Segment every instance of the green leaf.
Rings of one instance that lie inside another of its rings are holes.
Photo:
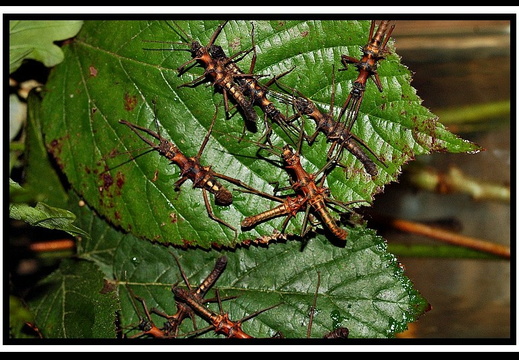
[[[136,240],[129,234],[125,234],[112,227],[105,220],[94,214],[92,209],[87,206],[79,206],[79,201],[73,196],[71,196],[71,209],[77,216],[77,226],[87,232],[89,236],[78,241],[76,246],[78,256],[85,260],[91,261],[96,264],[99,269],[104,275],[106,279],[113,280],[114,255],[122,242]],[[133,240],[128,240],[128,238],[133,238]]]
[[[25,156],[26,162],[23,188],[37,194],[37,199],[51,206],[62,208],[67,208],[69,198],[66,190],[59,172],[57,172],[51,161],[52,160],[48,153],[44,143],[40,112],[41,102],[41,98],[38,90],[32,90],[27,97],[27,107],[28,105],[25,145],[26,149]]]
[[[285,171],[272,162],[257,157],[258,147],[250,141],[258,141],[264,131],[263,122],[258,122],[258,133],[246,132],[242,142],[235,140],[242,135],[244,123],[240,113],[227,120],[222,109],[223,97],[209,86],[178,87],[202,75],[202,68],[194,67],[179,77],[176,69],[191,58],[186,51],[146,50],[151,47],[185,49],[186,37],[171,22],[153,21],[87,21],[76,40],[65,47],[66,59],[51,74],[42,106],[42,121],[45,143],[72,186],[92,208],[115,225],[140,237],[168,244],[203,247],[231,247],[260,238],[270,238],[281,226],[282,218],[266,222],[249,231],[242,231],[239,224],[244,217],[262,212],[278,204],[255,195],[235,192],[232,206],[217,206],[210,197],[213,214],[238,229],[238,236],[231,229],[209,218],[201,191],[186,181],[177,192],[174,185],[180,177],[180,169],[155,152],[145,154],[145,144],[118,120],[123,119],[156,130],[155,117],[161,134],[172,141],[187,156],[195,156],[219,105],[214,130],[201,158],[201,164],[211,166],[216,172],[236,178],[261,191],[273,193],[272,181],[288,186],[288,177]],[[341,201],[370,201],[389,183],[396,180],[404,164],[418,155],[434,152],[476,152],[479,147],[448,132],[432,113],[421,105],[421,100],[410,85],[411,74],[394,51],[378,66],[384,90],[381,94],[372,83],[368,83],[358,120],[352,129],[388,166],[379,165],[379,177],[373,178],[366,174],[361,163],[347,152],[342,161],[346,169],[335,168],[326,180],[333,197]],[[366,43],[370,25],[368,21],[254,21],[254,37],[258,56],[254,73],[274,76],[295,67],[283,80],[286,85],[296,88],[327,111],[330,103],[334,75],[336,79],[336,109],[342,105],[357,74],[354,68],[336,74],[341,54],[360,57],[360,47]],[[251,21],[229,21],[216,41],[229,55],[251,47]],[[302,146],[303,166],[311,173],[323,167],[329,143],[321,136],[315,144]],[[188,35],[205,45],[220,22],[211,20],[177,22]],[[304,214],[300,214],[288,225],[287,234],[300,234]],[[274,126],[273,143],[280,148],[289,140],[278,127]],[[249,56],[238,64],[247,72],[250,60]],[[307,118],[305,130],[312,134],[316,129]],[[150,40],[171,42],[167,44],[149,42]]]
[[[74,236],[82,235],[83,236],[88,236],[88,234],[73,224],[76,218],[74,214],[68,210],[52,207],[42,202],[39,202],[33,207],[25,203],[11,203],[9,206],[9,215],[11,219],[20,220],[25,222],[33,226],[38,226],[50,229],[61,230],[66,232]],[[20,191],[21,187],[16,183],[10,179],[10,191]]]
[[[223,302],[223,309],[234,320],[238,320],[259,310],[277,304],[281,305],[244,323],[243,330],[256,337],[270,337],[279,331],[287,338],[306,338],[310,311],[316,290],[318,294],[311,336],[318,338],[338,326],[349,327],[351,338],[382,338],[393,337],[427,310],[427,301],[415,290],[394,256],[388,253],[385,242],[371,230],[360,227],[353,229],[346,247],[333,246],[324,236],[313,237],[306,245],[296,241],[272,244],[268,247],[252,246],[226,251],[183,250],[143,241],[129,234],[122,234],[92,212],[88,206],[76,206],[72,209],[78,216],[78,226],[91,235],[77,242],[78,257],[83,261],[65,260],[58,270],[37,286],[28,301],[35,316],[35,323],[46,337],[99,337],[112,338],[118,335],[132,336],[139,331],[133,329],[144,316],[141,303],[131,301],[132,294],[142,297],[149,309],[155,308],[168,314],[176,313],[176,305],[171,290],[173,284],[185,286],[173,255],[178,258],[191,286],[198,286],[213,268],[217,258],[224,255],[228,258],[228,266],[206,298],[214,297],[216,288],[223,297],[234,296],[238,298]],[[181,333],[193,331],[192,322],[188,319],[182,324]],[[166,320],[152,313],[152,319],[159,328]],[[202,328],[208,325],[202,318],[196,318],[197,327]],[[87,329],[80,333],[75,325],[84,322]],[[118,328],[113,324],[116,303],[118,314]],[[103,326],[92,324],[92,311]],[[220,337],[209,331],[204,337]],[[209,304],[215,312],[219,311],[216,304]],[[321,285],[317,288],[319,273]],[[71,203],[78,204],[72,196]]]
[[[54,66],[62,61],[64,57],[62,50],[53,42],[67,39],[76,35],[82,26],[83,21],[64,21],[60,20],[52,21],[37,20],[33,21],[10,20],[10,42],[9,46],[10,56],[10,74],[18,69],[24,59],[33,59],[42,62],[45,66],[50,67]]]
[[[111,293],[102,293],[104,285],[103,276],[93,263],[85,261],[75,261],[66,259],[61,263],[60,268],[39,283],[32,293],[28,303],[35,314],[35,321],[45,338],[67,338],[71,339],[104,338],[115,338],[115,313],[118,307],[116,297]]]
[[[127,336],[138,334],[138,330],[128,330],[137,325],[144,316],[141,302],[131,300],[132,294],[144,298],[148,309],[155,308],[171,315],[177,311],[171,288],[174,283],[185,287],[173,254],[178,258],[191,286],[196,287],[211,271],[218,257],[225,255],[228,259],[227,267],[206,298],[215,297],[214,290],[218,289],[222,297],[238,296],[234,299],[223,301],[223,309],[235,321],[264,308],[278,304],[275,308],[265,312],[243,324],[243,330],[255,337],[271,337],[279,331],[287,338],[306,338],[310,308],[314,300],[319,274],[320,283],[312,329],[312,337],[319,337],[339,326],[348,327],[351,338],[384,338],[391,337],[407,328],[407,324],[416,320],[429,306],[405,276],[396,259],[386,251],[386,243],[370,229],[355,228],[345,249],[334,246],[323,236],[312,239],[302,250],[299,242],[274,243],[268,247],[253,247],[221,252],[193,250],[183,251],[140,242],[128,237],[119,246],[115,255],[114,273],[118,281],[121,306],[120,319]],[[159,328],[166,322],[165,318],[153,314],[152,319]],[[189,319],[182,324],[182,334],[194,330]],[[202,318],[196,318],[197,328],[209,326]],[[219,312],[218,305],[208,304],[215,312]],[[211,332],[203,337],[220,337]]]
[[[11,338],[33,338],[37,335],[33,333],[26,333],[26,324],[29,323],[33,324],[34,320],[33,315],[25,305],[20,299],[10,294],[9,301],[9,334]]]

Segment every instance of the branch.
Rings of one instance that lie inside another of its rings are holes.
[[[373,219],[378,222],[385,225],[404,232],[425,236],[436,240],[454,245],[468,248],[501,257],[506,259],[510,259],[510,248],[502,245],[463,235],[437,227],[428,225],[422,223],[377,215],[373,215]]]

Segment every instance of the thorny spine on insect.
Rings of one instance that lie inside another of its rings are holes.
[[[318,215],[326,228],[337,238],[345,241],[348,235],[347,231],[339,227],[335,220],[328,211],[326,203],[329,201],[329,189],[322,186],[325,177],[323,176],[319,182],[319,186],[316,182],[316,174],[310,174],[302,167],[300,157],[298,153],[294,153],[289,146],[284,146],[282,155],[287,171],[291,171],[294,176],[292,188],[303,193],[309,204]],[[325,167],[320,171],[326,171]]]

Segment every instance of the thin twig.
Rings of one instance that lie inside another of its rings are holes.
[[[439,241],[476,250],[502,257],[506,259],[510,259],[510,248],[506,246],[490,242],[476,238],[463,235],[436,227],[416,222],[406,220],[391,218],[385,218],[384,222],[396,229],[402,231],[429,237]]]
[[[30,244],[29,248],[33,251],[38,252],[42,252],[62,250],[66,250],[73,249],[75,245],[74,241],[70,239],[58,239],[60,240],[55,240],[42,242],[38,242]]]

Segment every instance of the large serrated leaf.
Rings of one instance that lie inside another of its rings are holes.
[[[149,309],[155,308],[170,315],[176,312],[176,303],[170,288],[174,284],[185,286],[174,256],[178,258],[191,286],[198,286],[213,268],[217,258],[225,255],[228,259],[227,267],[206,298],[214,297],[214,290],[218,289],[222,297],[233,296],[238,298],[223,302],[223,309],[234,320],[238,320],[259,310],[276,304],[280,305],[243,324],[243,330],[256,337],[270,337],[279,331],[288,339],[306,338],[310,310],[317,290],[316,308],[311,336],[317,338],[339,326],[349,328],[351,338],[392,338],[427,310],[428,305],[406,276],[394,256],[387,252],[386,242],[371,230],[360,227],[353,228],[346,248],[334,246],[323,236],[317,236],[304,245],[297,241],[291,241],[263,246],[240,247],[231,251],[205,251],[201,249],[181,250],[155,243],[145,242],[129,234],[122,234],[93,213],[88,206],[79,207],[72,193],[71,202],[73,210],[78,216],[78,225],[91,236],[78,240],[77,246],[79,261],[67,260],[32,292],[29,304],[37,325],[45,336],[68,338],[131,336],[139,332],[137,326],[145,315],[141,303],[130,296],[136,295],[144,299]],[[181,326],[181,335],[194,329],[188,318]],[[159,328],[167,320],[153,313],[152,319]],[[196,319],[197,328],[202,328],[208,325],[201,317]],[[206,338],[219,337],[213,332],[207,332]],[[218,312],[217,304],[210,304],[213,311]],[[114,325],[116,308],[118,322]],[[82,323],[81,331],[76,327]]]
[[[152,21],[87,21],[76,41],[65,48],[66,61],[55,69],[49,80],[42,108],[46,144],[74,188],[93,208],[114,224],[141,237],[166,243],[199,246],[203,248],[229,246],[272,234],[284,219],[269,221],[249,231],[240,231],[239,225],[243,217],[259,213],[278,204],[258,196],[236,192],[233,204],[227,207],[211,205],[215,215],[238,229],[238,237],[230,228],[208,218],[200,189],[193,189],[187,181],[178,193],[173,188],[180,175],[179,169],[155,152],[130,160],[145,144],[118,120],[124,119],[155,130],[155,115],[163,136],[169,139],[188,156],[195,156],[219,105],[215,128],[201,159],[203,165],[211,165],[215,171],[238,179],[261,191],[272,192],[271,182],[278,181],[282,187],[287,185],[287,174],[273,163],[257,158],[257,146],[249,141],[259,139],[264,130],[262,121],[258,122],[258,133],[247,132],[243,141],[237,142],[245,125],[240,114],[225,120],[222,96],[209,86],[178,87],[202,75],[202,69],[195,67],[179,77],[176,68],[191,58],[185,51],[145,50],[150,47],[184,49],[187,35],[206,44],[220,21],[178,21],[185,35],[170,22]],[[437,151],[468,152],[479,148],[448,132],[422,104],[411,85],[410,72],[393,52],[379,67],[384,92],[380,93],[372,83],[368,84],[358,119],[353,130],[388,166],[379,165],[379,177],[373,178],[366,174],[360,162],[348,152],[343,159],[346,169],[336,168],[328,177],[327,185],[336,199],[343,201],[370,201],[387,183],[396,180],[402,165],[419,155]],[[366,43],[369,26],[367,21],[280,21],[253,21],[258,58],[255,73],[275,75],[295,67],[283,80],[286,85],[296,88],[327,111],[333,89],[331,77],[336,76],[336,105],[341,106],[357,74],[354,68],[335,74],[341,54],[359,57],[360,47]],[[230,21],[216,41],[230,54],[251,48],[251,21]],[[322,167],[329,144],[321,137],[313,146],[303,146],[304,166],[310,173]],[[289,233],[300,233],[303,213],[286,228]],[[281,147],[287,139],[276,125],[273,142]],[[239,64],[247,71],[250,57]],[[307,119],[306,130],[315,131],[313,125]],[[132,155],[111,156],[133,150]],[[171,41],[170,45],[148,41]]]
[[[191,286],[196,287],[211,271],[218,257],[225,255],[228,259],[228,266],[214,286],[223,298],[233,296],[237,298],[223,302],[223,309],[234,320],[238,320],[259,310],[277,304],[278,306],[245,323],[242,329],[255,337],[272,337],[279,331],[287,338],[306,338],[310,307],[318,289],[317,302],[312,329],[312,337],[321,337],[326,333],[340,326],[349,328],[351,338],[388,338],[404,330],[424,312],[428,305],[405,276],[394,256],[386,252],[386,243],[371,230],[357,228],[351,235],[351,240],[346,248],[335,247],[324,237],[320,236],[312,240],[302,251],[298,242],[273,244],[267,248],[257,247],[222,252],[193,250],[183,251],[141,243],[129,237],[119,245],[114,257],[114,273],[118,281],[121,304],[121,322],[127,336],[136,335],[139,329],[129,330],[145,317],[141,303],[130,298],[135,295],[145,299],[148,309],[155,308],[171,316],[177,310],[171,289],[172,285],[186,286],[183,282],[174,255],[178,258]],[[181,333],[193,331],[191,320],[184,320]],[[166,322],[165,318],[153,315],[152,319],[159,328]],[[199,317],[196,322],[198,329],[209,325]],[[215,312],[220,312],[216,304],[209,304]],[[216,337],[211,331],[206,337]],[[318,274],[321,284],[317,290]],[[215,297],[212,291],[206,297]]]

